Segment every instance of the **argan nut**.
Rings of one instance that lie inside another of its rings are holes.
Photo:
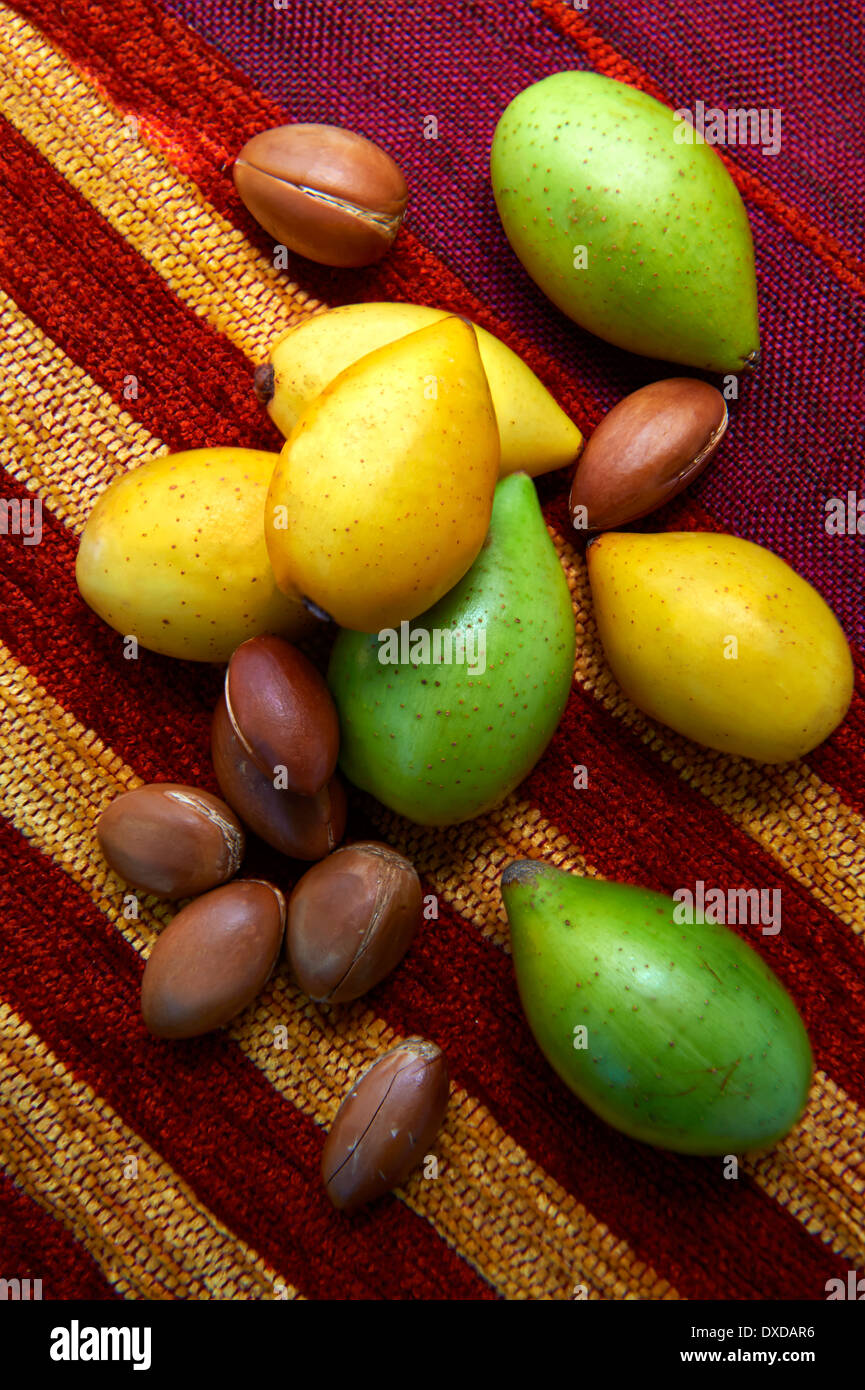
[[[339,843],[344,833],[347,807],[345,793],[337,774],[313,797],[306,797],[275,785],[273,777],[261,772],[250,759],[234,732],[222,693],[214,715],[211,745],[214,768],[222,794],[244,824],[264,841],[284,854],[303,860],[318,860],[331,852]]]
[[[285,901],[281,892],[269,881],[243,880],[222,886],[188,904],[159,936],[146,963],[141,988],[141,1007],[145,1024],[151,1033],[161,1038],[184,1038],[201,1035],[226,1025],[256,997],[271,974],[280,953],[285,919]]]
[[[328,1195],[335,1207],[348,1213],[398,1187],[425,1155],[439,1132],[448,1100],[449,1080],[446,1059],[437,1045],[414,1036],[382,1055],[355,1083],[339,1109],[325,1144],[322,1159],[322,1175]]]
[[[360,267],[379,260],[390,247],[403,218],[409,193],[402,173],[390,156],[367,138],[337,126],[299,123],[263,131],[246,143],[235,161],[233,175],[238,194],[251,214],[278,243],[318,263],[336,267]]]
[[[321,790],[334,774],[339,750],[339,723],[335,704],[323,677],[298,649],[282,638],[267,634],[253,637],[236,649],[229,662],[225,683],[225,699],[234,734],[255,766],[272,780],[278,768],[283,770],[288,789],[308,798]]]
[[[100,815],[95,831],[107,864],[131,887],[166,898],[181,898],[205,892],[230,879],[238,870],[244,851],[244,833],[235,815],[226,803],[204,790],[179,784],[161,783],[145,785],[121,795]]]
[[[286,945],[287,955],[300,988],[315,1001],[337,1003],[356,999],[375,986],[402,960],[422,919],[422,892],[418,875],[409,860],[382,843],[367,841],[345,846],[307,871],[296,885],[289,900]]]
[[[725,399],[713,385],[696,378],[673,378],[652,383],[625,397],[608,412],[588,441],[577,466],[570,493],[570,507],[574,528],[595,531],[616,528],[640,517],[671,500],[699,475],[710,459],[727,428],[728,416]]]

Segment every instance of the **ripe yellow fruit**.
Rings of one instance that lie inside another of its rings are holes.
[[[305,319],[278,340],[271,351],[272,382],[267,383],[268,409],[275,424],[287,437],[304,410],[340,372],[375,349],[448,316],[444,310],[414,304],[375,302],[346,305]],[[580,431],[522,359],[495,336],[475,324],[478,347],[489,384],[501,440],[500,477],[520,470],[535,476],[574,463],[584,444]]]
[[[644,712],[702,745],[768,763],[780,763],[803,756],[828,737],[844,717],[852,698],[853,668],[849,647],[838,621],[818,592],[777,556],[759,545],[729,535],[697,533],[638,534],[607,532],[590,544],[588,567],[599,632],[609,664],[626,695]]]
[[[499,463],[499,440],[491,398],[472,325],[459,318],[451,316],[372,352],[340,374],[309,407],[286,442],[272,480],[265,517],[268,551],[279,586],[304,596],[346,628],[373,633],[424,612],[460,580],[478,555],[487,533]]]
[[[272,632],[294,640],[310,629],[311,619],[298,598],[279,591],[267,556],[263,522],[264,501],[277,456],[268,452],[226,447],[181,452],[151,459],[113,482],[98,500],[84,527],[76,564],[76,579],[83,598],[107,623],[125,636],[135,636],[142,646],[167,655],[203,661],[226,661],[238,645],[261,632]]]

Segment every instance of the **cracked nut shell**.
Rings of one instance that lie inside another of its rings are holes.
[[[405,179],[395,162],[377,144],[351,131],[331,125],[297,123],[261,132],[245,144],[234,164],[233,175],[238,194],[251,214],[277,242],[315,262],[336,267],[358,267],[377,261],[388,251],[403,218],[408,195]]]
[[[273,777],[261,772],[252,761],[234,732],[223,693],[216,708],[212,726],[211,749],[215,773],[224,798],[248,828],[270,845],[286,855],[303,860],[318,860],[330,853],[340,842],[345,829],[346,799],[342,784],[336,773],[314,797],[307,797],[275,786]]]
[[[642,516],[671,500],[700,474],[715,451],[728,425],[726,400],[714,386],[698,378],[673,378],[652,383],[622,399],[610,410],[589,439],[578,462],[570,493],[570,509],[574,527],[591,531],[614,529]],[[585,508],[585,517],[576,509]]]
[[[422,918],[422,892],[418,875],[409,860],[384,844],[368,841],[345,846],[306,872],[297,884],[289,900],[285,950],[299,986],[316,1002],[348,1002],[363,995],[394,969],[405,954]]]
[[[335,771],[339,748],[339,721],[334,701],[323,678],[309,660],[294,646],[278,636],[258,635],[237,648],[229,662],[225,682],[225,701],[235,735],[256,768],[272,779],[277,768],[284,768],[288,788],[301,796],[313,796],[325,786]]]
[[[142,786],[119,796],[100,816],[96,826],[97,839],[107,864],[131,887],[166,898],[181,898],[204,893],[231,878],[238,870],[244,851],[244,834],[236,816],[223,800],[205,791],[181,784],[161,783]]]
[[[360,1076],[340,1106],[325,1144],[322,1159],[322,1175],[327,1193],[335,1207],[348,1213],[398,1187],[423,1158],[439,1132],[447,1104],[450,1082],[445,1057],[436,1044],[416,1037],[395,1045]]]
[[[165,1038],[193,1037],[224,1026],[253,1001],[271,974],[281,949],[285,917],[285,898],[273,884],[258,879],[230,883],[194,900],[178,913],[158,938],[145,965],[141,989],[141,1005],[144,1021],[151,1034]]]

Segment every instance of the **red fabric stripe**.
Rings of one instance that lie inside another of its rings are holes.
[[[122,1297],[108,1281],[89,1253],[61,1223],[52,1216],[4,1173],[0,1173],[0,1278],[42,1280],[42,1301],[74,1299],[114,1300]]]
[[[833,271],[839,280],[860,295],[865,295],[865,265],[833,236],[817,226],[802,212],[789,204],[755,175],[734,163],[722,150],[717,149],[741,193],[766,211],[800,243],[815,252]],[[556,30],[570,40],[597,72],[635,86],[669,106],[673,104],[648,73],[606,42],[579,12],[569,7],[561,0],[530,0],[532,7],[544,16]]]
[[[489,1106],[502,1124],[567,1190],[572,1191],[685,1294],[707,1298],[718,1290],[715,1257],[693,1268],[693,1243],[707,1243],[701,1226],[720,1199],[714,1169],[639,1148],[636,1165],[634,1145],[583,1111],[549,1070],[529,1036],[520,1011],[509,959],[451,912],[442,909],[442,920],[425,930],[400,970],[372,996],[373,1007],[397,1030],[426,1032],[445,1046],[455,1079]],[[143,652],[131,674],[108,630],[81,605],[78,624],[61,607],[52,613],[45,597],[34,587],[26,608],[5,604],[8,625],[14,608],[16,628],[8,627],[5,639],[65,706],[77,714],[81,700],[95,701],[103,712],[99,727],[115,722],[118,739],[111,744],[148,777],[187,780],[214,788],[207,750],[209,716],[218,671],[209,672],[214,688],[200,690],[204,703],[173,701],[161,659]],[[815,1245],[799,1225],[754,1190],[746,1202],[747,1228],[765,1232],[759,1248],[776,1251],[779,1239],[788,1247],[789,1258],[742,1270],[733,1253],[741,1224],[712,1221],[718,1239],[717,1266],[726,1270],[725,1296],[782,1296],[789,1287],[789,1269],[801,1270],[803,1298],[827,1277],[820,1254],[816,1268],[806,1253]],[[254,843],[244,871],[270,876],[289,888],[297,868]],[[676,1220],[647,1221],[645,1211],[654,1209],[657,1190],[679,1193]],[[634,1191],[634,1166],[643,1174],[647,1207],[637,1201],[622,1211],[621,1190]],[[844,1080],[858,1049],[829,1035]],[[58,667],[56,655],[63,631],[71,631],[73,658]],[[352,835],[376,834],[355,811],[349,827]],[[45,552],[48,585],[63,569],[57,558]],[[128,717],[130,679],[143,682],[134,697],[135,718]],[[101,672],[98,697],[89,692],[88,670]],[[110,649],[106,657],[89,647],[107,636]],[[68,537],[55,525],[53,543],[67,549]],[[21,566],[32,577],[37,566],[28,556]],[[831,1031],[832,1009],[819,1022]],[[587,850],[594,856],[596,845],[592,836]]]
[[[22,310],[121,405],[173,448],[236,443],[239,437],[251,448],[279,448],[280,437],[253,396],[251,364],[231,344],[173,295],[163,280],[138,255],[7,122],[0,120],[0,262],[3,266],[3,287]],[[130,372],[138,378],[140,395],[135,402],[122,399],[124,380]]]
[[[491,1298],[495,1293],[441,1240],[431,1226],[394,1197],[349,1222],[333,1210],[322,1188],[319,1167],[323,1131],[283,1099],[229,1039],[215,1035],[181,1044],[165,1044],[148,1036],[138,1012],[142,961],[81,890],[4,822],[0,827],[0,849],[6,868],[0,888],[0,969],[4,997],[23,1015],[78,1078],[88,1081],[146,1141],[159,1151],[219,1218],[308,1296],[320,1298]]]

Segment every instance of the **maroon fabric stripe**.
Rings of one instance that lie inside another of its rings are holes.
[[[863,284],[865,263],[835,237],[846,237],[852,246],[861,247],[861,219],[856,216],[852,191],[857,186],[861,153],[855,141],[825,139],[838,111],[849,99],[852,78],[844,58],[851,46],[862,47],[856,13],[835,8],[810,25],[808,45],[788,22],[793,6],[769,6],[747,1],[721,15],[712,0],[693,0],[685,23],[676,24],[650,0],[612,0],[602,10],[578,11],[565,0],[532,0],[532,5],[598,72],[633,84],[671,105],[690,104],[692,95],[707,97],[705,104],[739,104],[732,94],[738,88],[745,107],[781,110],[784,117],[783,154],[767,157],[762,148],[735,145],[735,173],[752,197],[775,201],[786,226],[794,218],[811,222],[807,233]],[[803,86],[803,69],[819,76],[808,84],[808,107],[792,121],[785,114],[796,109]],[[728,158],[732,152],[721,147],[719,154]],[[810,221],[815,215],[826,232]],[[624,55],[637,54],[636,63]]]
[[[0,1173],[0,1278],[40,1280],[42,1301],[74,1299],[114,1300],[122,1297],[108,1281],[89,1253],[64,1226],[21,1188],[5,1173]]]
[[[174,449],[243,442],[250,448],[279,448],[280,437],[252,393],[252,366],[236,348],[175,297],[162,279],[5,120],[0,119],[0,259],[4,289],[33,321],[122,406]],[[130,373],[138,377],[138,400],[123,400],[124,381]]]
[[[350,1220],[335,1212],[323,1191],[319,1170],[323,1130],[282,1098],[229,1038],[213,1035],[179,1044],[164,1043],[148,1036],[138,1012],[142,961],[82,890],[4,822],[0,827],[0,849],[6,868],[0,888],[0,971],[4,996],[78,1077],[90,1083],[141,1137],[159,1151],[221,1221],[256,1249],[307,1296],[319,1298],[491,1298],[495,1293],[424,1221],[394,1197]],[[297,1064],[286,1054],[287,1069]]]

